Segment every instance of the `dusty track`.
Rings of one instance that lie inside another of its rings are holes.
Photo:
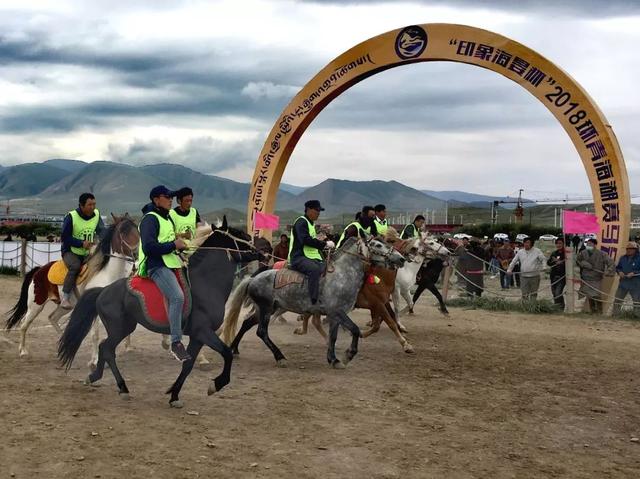
[[[328,369],[324,347],[316,333],[302,338],[291,334],[295,324],[272,326],[272,335],[289,359],[289,369],[277,369],[270,353],[254,334],[249,334],[234,365],[231,385],[217,396],[205,396],[211,372],[194,371],[183,390],[184,410],[171,410],[163,393],[177,375],[179,365],[159,347],[160,337],[139,329],[134,335],[135,351],[119,356],[119,364],[133,395],[129,402],[119,400],[112,375],[107,370],[100,389],[83,386],[89,350],[86,343],[69,374],[58,368],[55,359],[56,335],[50,326],[32,331],[30,341],[31,358],[18,359],[16,346],[0,342],[0,425],[0,476],[61,478],[90,477],[112,478],[131,477],[178,478],[185,477],[345,478],[443,478],[640,477],[640,443],[630,440],[640,436],[640,326],[633,323],[453,310],[449,319],[442,318],[424,295],[415,317],[406,320],[417,355],[406,356],[387,329],[361,343],[360,353],[344,372]],[[7,310],[16,299],[20,284],[11,278],[0,280],[0,309]],[[345,350],[349,335],[340,332],[340,350]],[[352,316],[363,326],[367,316],[360,311]],[[33,326],[47,326],[43,316]],[[221,362],[214,356],[216,372]],[[8,337],[17,342],[17,332]]]

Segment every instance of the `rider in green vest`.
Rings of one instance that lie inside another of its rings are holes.
[[[413,223],[406,225],[403,229],[401,233],[401,239],[419,238],[420,232],[425,223],[425,217],[422,215],[417,215],[414,220]]]
[[[305,212],[303,216],[298,217],[292,226],[288,257],[289,267],[304,274],[308,277],[308,285],[311,303],[316,304],[319,297],[319,283],[321,275],[324,269],[324,262],[320,250],[335,247],[334,243],[330,241],[323,241],[316,238],[316,230],[314,222],[318,219],[320,212],[324,210],[321,206],[319,201],[315,200],[310,200],[305,203]]]
[[[178,205],[169,212],[171,219],[174,223],[176,235],[189,239],[195,239],[196,227],[203,224],[196,209],[192,207],[193,199],[193,190],[188,187],[184,187],[176,191],[176,196]]]
[[[360,235],[360,231],[377,236],[378,232],[374,220],[374,208],[370,206],[364,206],[361,211],[355,215],[355,221],[346,226],[338,242],[337,247],[340,248],[348,238]]]
[[[63,260],[68,269],[63,285],[63,295],[61,303],[61,307],[65,309],[72,309],[71,294],[75,287],[77,277],[90,250],[104,230],[104,224],[96,207],[96,200],[94,195],[90,193],[84,193],[80,195],[78,208],[68,213],[64,219],[62,228],[61,237],[62,246],[61,251]]]
[[[178,361],[183,362],[191,359],[182,342],[182,312],[184,301],[184,294],[173,271],[181,268],[182,264],[177,252],[186,248],[184,241],[175,235],[175,228],[169,214],[175,193],[162,184],[153,188],[149,195],[151,202],[142,209],[144,215],[140,224],[140,240],[138,264],[138,275],[148,277],[154,281],[168,302],[168,314],[171,336],[171,352]]]
[[[383,204],[379,204],[374,207],[374,211],[375,215],[374,217],[374,221],[376,228],[378,234],[384,236],[388,229],[388,224],[386,218],[386,206]]]

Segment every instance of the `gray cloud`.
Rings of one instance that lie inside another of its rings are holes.
[[[262,140],[257,137],[240,141],[222,141],[209,136],[190,139],[183,147],[176,148],[162,139],[146,140],[136,140],[129,144],[110,144],[108,148],[108,159],[120,163],[135,165],[157,164],[165,162],[179,164],[207,174],[219,174],[226,170],[253,164],[262,145]]]

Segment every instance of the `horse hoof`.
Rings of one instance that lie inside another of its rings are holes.
[[[129,401],[131,399],[129,393],[119,393],[119,396],[121,400],[125,401]]]
[[[170,344],[167,342],[163,341],[162,340],[161,345],[164,350],[169,350],[170,348]]]
[[[294,334],[298,335],[302,335],[306,334],[303,329],[299,327],[294,330]]]
[[[214,382],[211,382],[209,386],[207,391],[207,395],[210,396],[218,392],[218,389],[216,387]]]
[[[19,357],[21,358],[25,358],[29,356],[29,354],[28,350],[24,349],[23,349],[19,351]]]
[[[405,353],[410,354],[415,354],[415,352],[412,346],[408,344],[405,344],[403,348]]]
[[[97,369],[97,363],[91,362],[89,362],[88,365],[89,369],[93,372]]]
[[[288,367],[287,360],[285,359],[281,359],[276,361],[276,366],[280,368],[286,368]]]
[[[406,334],[408,333],[408,331],[406,327],[400,323],[398,323],[398,328],[401,333]]]
[[[339,369],[341,370],[346,368],[346,367],[341,361],[336,359],[332,364],[333,369]]]
[[[410,309],[408,313],[409,315],[413,315],[415,314],[413,309]]]
[[[445,310],[440,312],[445,316],[449,316],[449,314],[448,310]]]
[[[179,400],[174,400],[176,401],[170,401],[169,404],[171,408],[175,408],[180,409],[184,407],[184,403],[183,402]]]
[[[232,351],[233,356],[236,357],[240,356],[239,350],[236,349]]]

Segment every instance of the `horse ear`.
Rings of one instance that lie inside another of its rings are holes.
[[[113,214],[115,213],[111,212],[110,213],[111,216],[115,223],[116,221],[117,223],[117,217]]]
[[[223,215],[223,219],[222,223],[221,228],[225,230],[228,229],[228,225],[226,215]]]

